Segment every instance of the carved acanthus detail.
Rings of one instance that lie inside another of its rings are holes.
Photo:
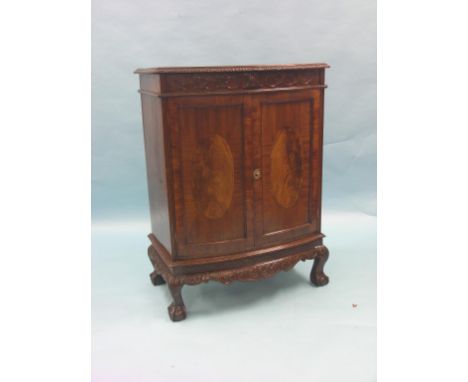
[[[218,73],[172,74],[166,75],[163,88],[163,92],[186,92],[190,91],[199,92],[211,91],[234,90],[242,90],[283,88],[316,85],[319,83],[319,76],[317,70],[303,70],[299,71],[263,72]]]
[[[281,271],[285,271],[289,270],[300,261],[313,259],[323,251],[322,246],[317,247],[311,251],[277,259],[266,262],[238,268],[234,269],[193,274],[188,274],[176,276],[172,274],[156,253],[154,248],[150,245],[148,252],[151,262],[158,273],[162,274],[165,280],[171,285],[185,285],[183,284],[193,285],[203,283],[210,281],[217,281],[226,284],[236,281],[251,281],[268,278]]]

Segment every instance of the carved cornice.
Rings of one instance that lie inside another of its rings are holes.
[[[148,250],[148,254],[153,265],[157,272],[162,275],[166,282],[172,285],[185,285],[183,284],[193,285],[203,283],[210,281],[217,281],[226,284],[236,281],[250,281],[268,278],[281,271],[287,271],[294,267],[300,260],[304,261],[310,259],[314,259],[316,256],[321,254],[323,250],[323,246],[318,246],[311,251],[288,256],[251,265],[227,270],[198,273],[194,274],[178,275],[180,276],[173,275],[157,254],[156,250],[151,245]]]
[[[325,63],[312,63],[310,64],[294,64],[272,65],[249,65],[227,66],[210,66],[188,67],[166,67],[142,68],[135,70],[135,73],[140,74],[163,74],[186,73],[208,73],[231,72],[263,71],[299,70],[314,69],[325,69],[331,67]]]
[[[170,74],[161,79],[162,83],[162,93],[204,92],[231,91],[262,89],[270,89],[296,87],[303,87],[316,85],[320,85],[320,74],[317,70],[311,69],[305,70],[289,70],[275,71],[253,72],[230,72],[198,73],[190,73]]]

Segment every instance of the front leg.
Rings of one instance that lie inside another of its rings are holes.
[[[166,283],[163,277],[155,270],[150,274],[150,278],[153,285],[158,286],[156,285],[161,285]]]
[[[180,321],[186,319],[186,311],[184,303],[182,298],[181,291],[184,284],[173,284],[169,283],[168,286],[171,294],[173,298],[173,302],[168,308],[169,315],[172,321]]]
[[[326,246],[322,245],[314,249],[316,253],[313,266],[310,275],[310,279],[313,284],[317,286],[323,286],[328,284],[329,280],[328,276],[323,271],[324,266],[327,261],[329,256],[329,252]]]

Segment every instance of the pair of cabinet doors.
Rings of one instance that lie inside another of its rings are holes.
[[[218,95],[198,97],[176,97],[166,99],[167,115],[172,173],[174,230],[175,235],[173,257],[178,259],[223,255],[279,245],[320,231],[323,100],[323,89],[311,89],[299,91],[275,92],[244,95]]]

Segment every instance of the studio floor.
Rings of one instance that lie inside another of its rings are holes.
[[[93,382],[212,382],[253,382],[265,380],[271,381],[364,382],[376,380],[376,218],[360,213],[340,213],[324,211],[322,226],[326,237],[324,242],[330,250],[330,257],[325,269],[331,281],[326,287],[317,288],[309,283],[309,274],[312,262],[299,262],[293,270],[279,273],[270,279],[254,282],[239,282],[228,285],[213,282],[196,286],[184,286],[183,293],[188,315],[185,321],[174,323],[168,318],[167,307],[171,300],[166,286],[152,286],[148,276],[152,269],[146,253],[149,242],[146,237],[150,226],[147,222],[105,223],[93,223],[92,274],[92,366]]]

